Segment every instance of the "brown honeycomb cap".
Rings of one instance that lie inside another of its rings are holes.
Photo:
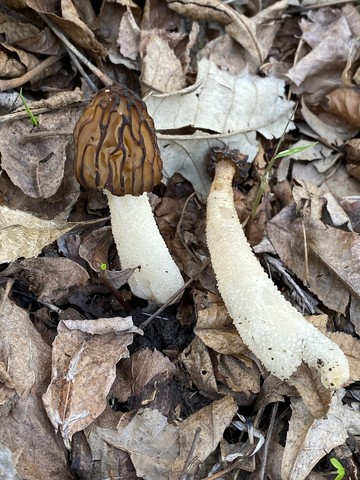
[[[133,92],[124,86],[114,85],[100,90],[89,105],[84,110],[74,129],[75,155],[75,175],[80,184],[85,188],[106,189],[114,195],[119,196],[129,194],[137,196],[150,191],[162,180],[162,162],[156,138],[154,123],[147,111],[145,103]]]

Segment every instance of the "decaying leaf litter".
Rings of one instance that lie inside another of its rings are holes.
[[[17,479],[103,479],[108,478],[183,479],[187,478],[320,479],[337,477],[329,459],[336,458],[345,469],[346,479],[359,478],[359,389],[360,371],[358,258],[359,254],[359,111],[359,10],[356,4],[342,2],[323,6],[318,2],[271,2],[169,1],[80,3],[5,0],[0,8],[1,190],[1,392],[0,478]],[[150,200],[159,228],[187,286],[176,303],[162,308],[132,295],[127,283],[134,270],[122,270],[111,233],[106,198],[98,191],[81,189],[74,175],[72,129],[95,91],[114,82],[127,85],[144,99],[156,127],[164,174],[162,185],[155,188]],[[341,348],[351,369],[349,382],[335,391],[323,386],[316,371],[303,362],[286,382],[270,374],[243,343],[218,292],[206,242],[206,201],[210,186],[211,157],[212,151],[226,146],[246,154],[251,167],[248,178],[234,187],[235,208],[258,257],[285,297],[322,333]],[[254,219],[251,214],[262,176],[280,141],[280,151],[318,142],[313,147],[277,160],[271,171]],[[19,88],[40,126],[33,126],[19,96]]]

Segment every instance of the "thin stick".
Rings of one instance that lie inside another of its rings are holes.
[[[113,85],[113,81],[105,74],[99,69],[95,66],[74,46],[63,33],[46,15],[39,13],[39,15],[54,33],[77,58],[91,71],[98,77],[105,86]]]
[[[266,437],[265,444],[263,450],[263,454],[259,475],[259,480],[264,480],[265,478],[265,473],[267,462],[269,452],[269,448],[272,435],[275,424],[276,417],[278,409],[278,402],[274,402],[272,409],[270,422]]]
[[[19,77],[13,79],[7,80],[0,80],[0,91],[7,90],[13,88],[17,88],[23,85],[34,78],[60,59],[63,56],[50,56],[23,75]]]
[[[150,323],[169,305],[195,280],[210,263],[210,260],[207,260],[196,274],[189,279],[172,297],[153,314],[138,327],[142,329],[144,328]]]
[[[198,443],[200,434],[201,432],[201,428],[197,427],[195,431],[195,432],[191,447],[188,453],[185,464],[180,475],[179,480],[183,480],[184,479],[186,475],[186,471],[189,466],[192,459],[193,458],[195,449]]]

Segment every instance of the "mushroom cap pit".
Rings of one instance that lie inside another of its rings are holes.
[[[80,184],[86,188],[105,189],[117,196],[128,194],[138,196],[151,191],[162,179],[162,162],[156,138],[154,123],[148,112],[145,104],[138,95],[124,86],[118,85],[113,85],[100,90],[91,102],[84,110],[74,129],[75,157],[75,175]]]

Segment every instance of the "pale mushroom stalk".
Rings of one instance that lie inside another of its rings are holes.
[[[137,197],[129,195],[118,197],[106,191],[111,217],[113,235],[123,270],[139,265],[139,269],[132,274],[128,281],[131,291],[140,298],[145,298],[159,304],[164,304],[182,287],[184,283],[178,267],[172,258],[164,240],[159,231],[146,193]]]
[[[288,379],[303,361],[309,366],[317,370],[320,374],[323,385],[328,388],[338,388],[347,382],[350,374],[348,362],[343,352],[337,345],[308,322],[283,296],[262,268],[251,249],[238,218],[235,208],[232,184],[237,167],[229,158],[225,149],[215,166],[215,175],[207,201],[207,219],[206,236],[212,264],[216,277],[219,291],[230,315],[242,339],[247,346],[271,373],[283,380]]]
[[[153,121],[147,111],[145,103],[132,91],[123,86],[113,85],[98,92],[90,104],[84,110],[74,129],[75,157],[75,174],[80,184],[86,188],[103,189],[107,196],[110,210],[113,236],[117,247],[122,269],[138,267],[128,281],[132,292],[137,296],[159,304],[167,303],[183,287],[184,282],[179,269],[171,256],[158,228],[148,200],[146,192],[150,192],[162,179],[162,163],[157,143]]]

